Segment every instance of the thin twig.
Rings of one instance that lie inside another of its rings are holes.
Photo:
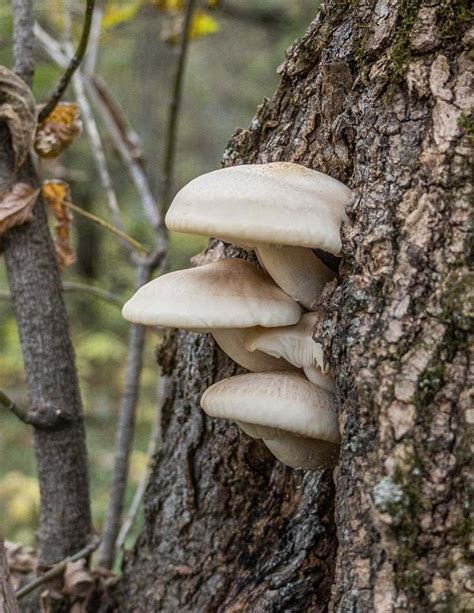
[[[150,187],[149,182],[143,169],[131,153],[108,109],[90,79],[85,79],[84,81],[88,95],[101,117],[115,147],[139,195],[143,209],[149,223],[155,231],[159,228],[162,222],[158,210],[155,197]]]
[[[76,52],[57,85],[50,99],[42,109],[39,114],[38,120],[42,121],[48,117],[54,109],[60,100],[75,72],[79,66],[86,52],[91,26],[95,0],[87,0],[85,12],[83,29],[80,41]]]
[[[93,214],[70,202],[62,202],[63,205],[73,210],[82,216],[92,221],[98,225],[106,229],[118,237],[130,244],[135,250],[147,255],[148,253],[147,249],[142,244],[108,222]]]
[[[5,409],[12,412],[15,415],[22,421],[26,423],[28,423],[29,411],[19,407],[0,389],[0,406]]]
[[[121,135],[121,138],[128,147],[132,158],[138,162],[142,168],[144,167],[143,160],[143,154],[141,140],[137,133],[130,124],[121,106],[111,93],[105,81],[98,75],[91,75],[90,80],[100,98],[108,109],[109,113]]]
[[[13,68],[16,74],[20,76],[31,88],[35,65],[34,60],[33,49],[34,41],[30,34],[34,22],[33,3],[22,0],[13,0],[14,37],[13,38]]]
[[[103,540],[100,551],[99,560],[100,565],[110,569],[113,565],[115,554],[115,544],[122,512],[129,468],[129,461],[133,440],[135,424],[135,416],[138,399],[143,356],[143,350],[145,342],[145,329],[143,325],[132,324],[130,327],[127,354],[125,385],[121,400],[116,435],[114,462],[114,468],[110,490],[110,497],[103,529]],[[136,288],[140,287],[150,279],[150,266],[142,265],[137,268]]]
[[[167,394],[166,390],[168,381],[168,377],[162,375],[159,380],[157,394],[157,409],[153,426],[148,445],[147,454],[147,467],[137,487],[131,504],[128,512],[119,532],[116,542],[115,549],[117,552],[121,551],[125,544],[127,538],[135,523],[138,512],[150,477],[153,458],[161,442],[161,422],[162,410]]]
[[[83,66],[83,69],[86,74],[92,75],[95,71],[101,34],[103,13],[104,11],[104,0],[99,0],[96,5],[92,18],[92,20],[88,46]]]
[[[80,70],[74,75],[73,84],[77,100],[81,110],[82,115],[89,138],[91,147],[91,152],[94,158],[99,176],[115,226],[121,230],[124,230],[117,198],[113,185],[111,177],[106,160],[100,134],[88,100],[84,91],[83,76]],[[68,59],[61,49],[59,45],[39,24],[35,24],[35,36],[49,55],[59,66],[63,67],[67,66]]]
[[[136,407],[138,396],[139,382],[142,366],[143,341],[139,344],[139,327],[132,326],[129,338],[127,372],[125,388],[116,435],[116,452],[114,470],[108,509],[103,531],[103,541],[100,551],[101,565],[109,568],[113,566],[116,550],[115,549],[128,473],[129,457],[133,437]],[[164,217],[171,192],[172,178],[175,156],[175,139],[179,115],[189,38],[189,34],[195,0],[188,0],[181,36],[178,61],[169,113],[164,168],[164,184],[161,200],[159,223],[154,226],[156,237],[156,248],[148,263],[148,273],[150,277],[155,267],[159,264],[162,273],[165,260],[162,255],[166,253],[168,236],[164,221]],[[124,162],[130,170],[134,167],[142,170],[131,157],[129,150],[108,113],[102,113],[103,118],[118,148]],[[99,97],[91,87],[87,86],[89,94],[100,111],[107,111]]]
[[[79,73],[74,76],[73,83],[75,94],[80,107],[90,141],[90,149],[95,160],[98,173],[107,198],[107,202],[116,226],[123,231],[123,225],[117,197],[114,189],[112,180],[106,160],[99,131],[88,100],[84,90],[84,84],[82,74]]]
[[[161,196],[161,218],[163,224],[165,214],[170,202],[171,192],[173,181],[174,167],[176,148],[176,137],[179,113],[181,105],[183,84],[189,40],[189,35],[195,3],[195,0],[188,0],[186,7],[185,17],[181,34],[181,42],[180,46],[168,119],[165,142],[165,149],[163,173],[163,186]]]
[[[65,570],[68,563],[77,561],[82,558],[87,558],[96,550],[100,543],[100,537],[94,535],[89,544],[73,555],[66,558],[62,561],[58,563],[45,573],[17,591],[16,596],[18,600],[30,593],[40,586],[52,579],[61,575]]]
[[[124,301],[121,297],[114,293],[95,286],[77,282],[73,282],[64,281],[62,285],[63,291],[74,291],[91,294],[119,308],[122,308]],[[9,291],[5,290],[0,290],[0,300],[11,300],[11,295]]]
[[[63,290],[68,291],[74,291],[91,294],[110,304],[122,308],[124,301],[121,297],[114,293],[95,286],[78,282],[64,281],[63,284]]]
[[[124,140],[115,122],[111,117],[109,109],[98,93],[96,87],[89,77],[85,75],[79,70],[76,74],[80,77],[87,91],[88,96],[98,111],[102,119],[114,145],[121,158],[124,165],[128,172],[138,194],[146,217],[151,226],[157,232],[162,225],[158,211],[155,198],[150,187],[149,182],[143,169],[131,153],[128,145]],[[36,23],[34,31],[36,37],[50,57],[60,66],[64,66],[67,57],[62,51],[60,46],[55,39]]]

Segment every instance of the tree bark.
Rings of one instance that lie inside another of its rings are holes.
[[[367,611],[470,610],[472,589],[467,573],[467,420],[473,420],[467,391],[469,313],[467,303],[470,278],[465,258],[468,206],[470,100],[467,15],[464,3],[421,0],[329,1],[323,6],[303,37],[289,50],[276,94],[260,107],[249,129],[236,132],[223,157],[226,165],[287,160],[320,170],[350,185],[356,194],[348,210],[351,223],[343,228],[343,254],[339,282],[329,286],[320,303],[321,320],[315,332],[336,375],[342,442],[340,462],[336,472],[336,538],[331,474],[315,471],[294,471],[273,460],[260,443],[248,439],[232,424],[206,418],[199,408],[199,395],[213,382],[238,371],[207,336],[179,332],[160,350],[160,365],[175,383],[164,413],[164,445],[156,459],[145,502],[145,528],[126,564],[120,594],[122,611]],[[207,257],[236,256],[238,251],[214,242]]]
[[[31,407],[31,420],[34,424],[34,441],[41,497],[41,515],[38,536],[40,548],[40,566],[50,566],[84,547],[91,533],[91,523],[84,424],[73,349],[70,338],[66,310],[63,302],[60,276],[41,196],[34,206],[32,221],[6,231],[2,238],[7,271],[22,348]],[[15,0],[15,71],[31,86],[34,64],[31,51],[33,38],[33,20],[31,4],[28,0]],[[27,160],[17,173],[13,174],[13,151],[6,125],[0,125],[0,193],[7,190],[16,180],[38,188],[40,181],[31,159]]]

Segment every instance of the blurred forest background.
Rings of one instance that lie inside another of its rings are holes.
[[[174,192],[195,176],[219,167],[224,148],[235,128],[248,126],[261,99],[272,94],[278,82],[277,67],[283,61],[285,50],[315,16],[318,0],[236,0],[210,1],[200,7],[188,56],[178,134]],[[133,271],[115,236],[75,214],[72,232],[78,261],[63,272],[63,281],[85,282],[106,289],[121,298],[115,304],[78,291],[65,293],[86,415],[94,525],[100,529],[106,512],[112,467],[117,408],[122,388],[127,345],[127,323],[122,319],[119,304],[133,293]],[[173,11],[163,10],[164,0],[109,0],[104,6],[99,52],[96,71],[106,82],[139,137],[144,162],[153,190],[158,192],[165,130],[177,50],[173,43]],[[0,507],[6,538],[34,545],[39,495],[36,481],[30,429],[11,414],[3,414],[0,435]],[[44,178],[63,178],[70,183],[73,203],[108,220],[110,216],[85,131],[55,162],[41,164]],[[152,329],[148,333],[126,507],[146,467],[148,442],[156,411],[157,369],[154,356],[159,337]],[[20,405],[28,405],[19,340],[9,299],[4,263],[0,263],[0,387]],[[128,234],[146,245],[152,242],[151,232],[138,203],[138,197],[106,135],[101,131],[108,163]],[[48,98],[61,72],[40,47],[36,48],[37,66],[33,90],[38,104]],[[190,257],[205,246],[206,239],[171,235],[169,268],[188,267]],[[63,27],[63,0],[35,2],[37,21],[60,41]],[[0,64],[11,67],[12,15],[10,0],[0,0]],[[81,28],[83,3],[71,4],[75,44]],[[75,99],[71,89],[64,100]]]

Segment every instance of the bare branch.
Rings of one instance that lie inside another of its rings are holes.
[[[66,568],[68,563],[76,561],[82,558],[87,558],[96,550],[100,543],[100,539],[98,536],[94,536],[88,545],[87,545],[75,554],[66,558],[52,567],[52,568],[39,577],[17,591],[16,594],[17,599],[19,600],[33,591],[40,586],[61,575]]]
[[[29,0],[13,0],[14,24],[13,69],[18,76],[20,76],[31,88],[34,73],[33,38],[31,34],[34,22],[33,5]]]
[[[147,468],[138,485],[128,512],[119,532],[115,546],[117,552],[121,551],[125,544],[127,538],[135,523],[136,519],[149,479],[151,472],[152,459],[157,451],[161,441],[161,413],[164,402],[167,396],[167,388],[169,381],[168,377],[162,375],[159,380],[157,394],[157,409],[153,426],[148,445],[147,454]]]
[[[84,60],[83,69],[86,74],[91,75],[95,72],[101,33],[101,28],[104,9],[104,0],[99,0],[96,5],[93,13],[88,45],[86,55]]]
[[[146,248],[139,242],[108,222],[93,214],[70,202],[63,201],[62,204],[67,207],[73,210],[82,216],[92,221],[98,225],[106,229],[132,246],[137,251],[146,255],[148,252]]]
[[[126,381],[116,438],[116,453],[110,500],[103,532],[103,542],[100,553],[101,564],[109,568],[114,564],[115,549],[128,473],[129,456],[132,443],[140,377],[142,366],[142,355],[144,343],[144,335],[139,326],[133,325],[130,331]],[[182,32],[168,121],[164,169],[164,179],[160,209],[159,224],[154,226],[156,234],[156,250],[148,262],[148,267],[138,268],[137,287],[146,282],[150,277],[153,270],[162,259],[167,247],[167,232],[164,222],[164,216],[170,198],[176,146],[175,140],[181,102],[183,81],[185,69],[190,30],[195,0],[188,0]],[[102,114],[103,118],[129,169],[138,166],[131,156],[129,150],[109,114]],[[88,86],[89,93],[100,110],[102,102],[95,92]],[[143,274],[143,280],[139,279],[139,274]]]
[[[189,35],[195,3],[195,0],[188,0],[186,7],[185,17],[181,34],[181,39],[172,95],[169,112],[167,128],[166,132],[163,174],[163,184],[161,198],[161,218],[163,224],[165,214],[170,202],[171,192],[173,180],[176,145],[176,137],[180,107],[181,107],[182,89],[189,43]]]
[[[50,99],[42,109],[38,116],[39,121],[46,119],[54,109],[60,100],[82,60],[86,51],[89,37],[95,0],[87,0],[82,35],[77,50],[56,87]]]
[[[23,422],[29,424],[29,414],[28,410],[18,407],[14,401],[9,398],[1,389],[0,391],[0,406],[4,409],[10,411]]]
[[[79,104],[89,138],[91,151],[94,158],[99,176],[115,226],[123,231],[123,225],[116,195],[113,186],[113,184],[106,160],[102,143],[95,119],[91,109],[90,104],[84,91],[83,78],[79,70],[74,77],[73,83],[77,100]],[[40,25],[36,23],[34,29],[36,37],[50,56],[59,66],[63,67],[67,66],[68,59],[61,49],[59,45]]]
[[[150,224],[158,234],[161,223],[155,199],[144,171],[131,153],[127,144],[123,139],[121,133],[111,115],[109,109],[102,99],[92,81],[79,70],[75,75],[80,77],[90,98],[99,112],[113,143],[121,158],[140,197],[144,212]],[[35,35],[49,56],[62,67],[67,59],[57,42],[37,24],[35,24]]]
[[[125,301],[121,297],[114,293],[95,286],[82,283],[69,281],[69,282],[63,281],[63,290],[68,291],[73,291],[91,294],[112,305],[116,306],[121,309]]]
[[[145,338],[145,330],[144,326],[133,324],[130,327],[126,370],[125,385],[122,397],[116,434],[114,466],[109,503],[103,529],[103,541],[100,551],[100,565],[110,569],[113,565],[115,553],[115,543],[119,527],[128,475],[130,453],[132,446],[134,433],[136,406],[138,401],[140,377],[142,369],[142,361]],[[137,269],[136,288],[140,287],[150,279],[151,273],[150,267],[142,265]]]
[[[62,291],[74,291],[91,294],[119,308],[122,308],[124,301],[121,297],[114,293],[95,286],[77,282],[68,282],[66,281],[62,283]],[[5,290],[0,290],[0,300],[6,300],[10,301],[12,297],[9,291]]]
[[[129,148],[123,139],[119,129],[110,114],[109,110],[102,100],[90,79],[84,80],[89,97],[98,111],[113,142],[113,144],[120,156],[124,165],[128,172],[140,197],[144,212],[149,222],[155,231],[161,226],[161,219],[157,207],[155,198],[150,188],[148,180],[144,171],[138,162],[132,155]]]

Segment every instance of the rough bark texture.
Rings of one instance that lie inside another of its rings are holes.
[[[8,275],[22,347],[32,413],[33,418],[45,426],[34,428],[34,440],[41,497],[41,526],[38,534],[42,565],[50,565],[79,550],[86,544],[91,531],[85,439],[81,402],[74,360],[74,351],[70,341],[66,311],[62,298],[61,282],[41,198],[36,203],[32,221],[8,231],[3,238]],[[17,174],[17,179],[35,185],[39,182],[31,165],[27,164]],[[4,185],[5,175],[1,172],[7,164],[3,147],[0,156],[0,184]]]
[[[468,376],[468,275],[465,258],[468,206],[468,183],[469,70],[465,3],[395,0],[338,2],[327,1],[302,39],[291,48],[281,69],[282,83],[271,101],[262,104],[249,129],[236,133],[225,154],[225,164],[289,160],[327,173],[353,186],[356,195],[348,211],[353,225],[343,228],[344,253],[339,286],[329,287],[321,302],[321,321],[316,333],[337,376],[343,446],[337,476],[336,515],[339,551],[336,564],[331,475],[285,469],[258,443],[249,440],[230,424],[207,419],[198,408],[200,394],[210,383],[237,371],[206,336],[179,333],[161,351],[161,364],[175,384],[165,412],[164,449],[158,454],[146,499],[146,527],[125,565],[121,611],[323,611],[416,611],[467,610],[471,608],[465,541],[469,533],[465,500],[467,460]],[[219,243],[212,248],[210,258],[219,255]]]

